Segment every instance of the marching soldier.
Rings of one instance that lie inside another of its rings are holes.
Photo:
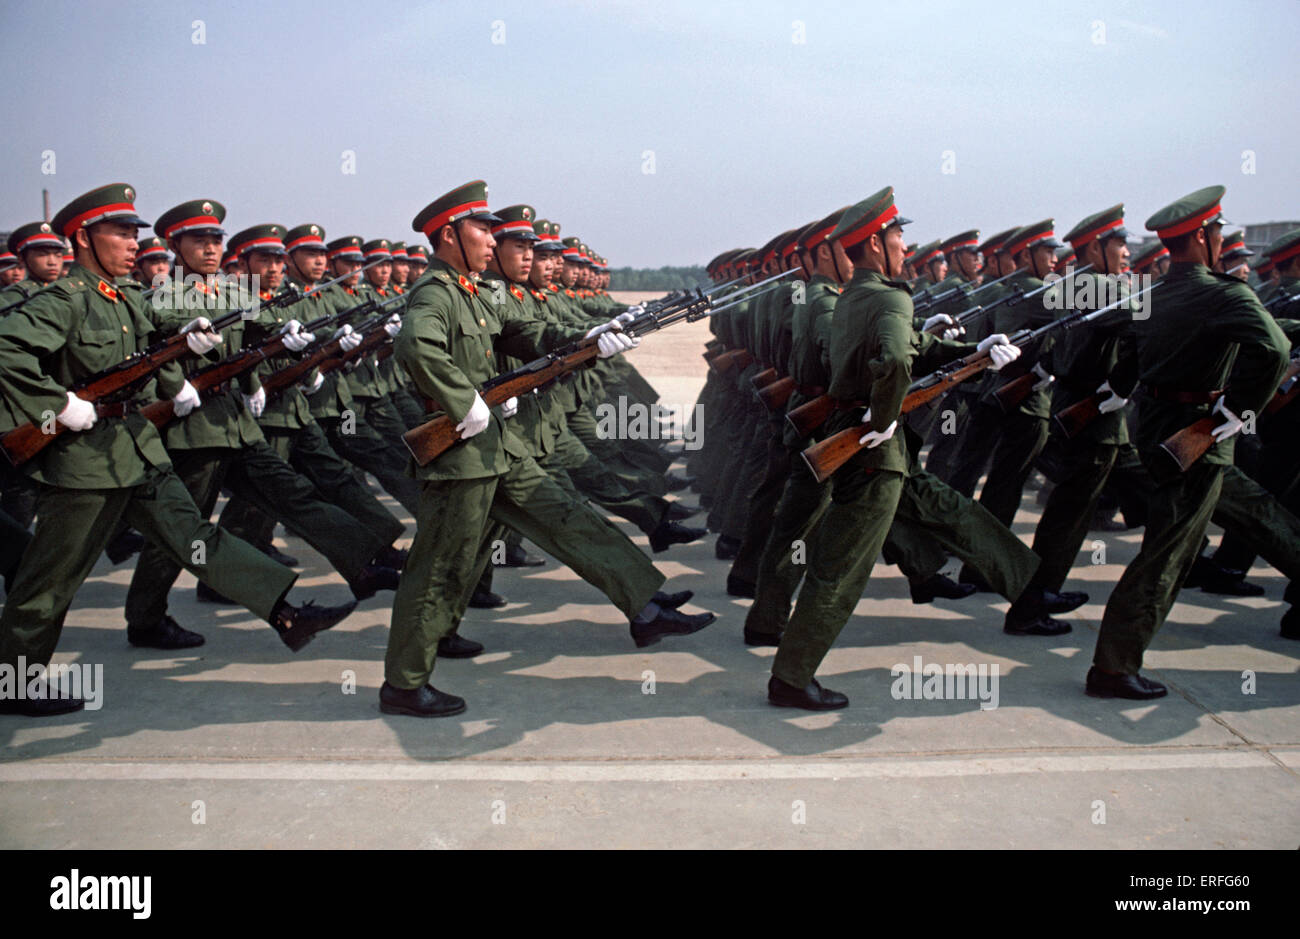
[[[0,288],[8,287],[21,281],[25,276],[26,272],[16,255],[11,251],[0,251]]]
[[[263,413],[267,399],[256,370],[250,369],[229,383],[209,390],[201,408],[194,408],[164,427],[161,434],[178,476],[205,517],[210,516],[223,486],[279,519],[318,550],[343,575],[357,599],[366,599],[381,589],[396,589],[397,572],[372,561],[384,545],[340,508],[322,500],[312,484],[281,459],[267,443],[255,419]],[[175,206],[159,217],[154,230],[168,242],[177,259],[176,275],[157,289],[150,300],[164,331],[175,331],[195,308],[226,312],[249,309],[253,302],[237,285],[216,280],[223,238],[224,205],[200,198]],[[156,539],[144,546],[126,597],[127,638],[136,646],[167,649],[189,648],[204,644],[203,637],[180,626],[168,613],[168,595],[181,567]],[[242,350],[248,321],[261,314],[255,308],[197,353],[206,360],[190,364],[189,373]],[[206,316],[183,327],[202,332],[208,328]],[[198,276],[179,279],[181,269]],[[233,598],[214,583],[217,592]]]
[[[140,239],[136,259],[136,266],[133,276],[145,286],[151,288],[165,279],[171,267],[171,255],[164,240],[156,235]]]
[[[1143,654],[1166,617],[1193,560],[1219,497],[1224,467],[1232,463],[1234,435],[1244,427],[1240,414],[1259,411],[1276,389],[1285,364],[1286,338],[1244,282],[1212,271],[1222,242],[1222,186],[1211,186],[1188,195],[1155,213],[1146,223],[1170,251],[1171,269],[1151,296],[1151,315],[1132,324],[1142,391],[1138,449],[1156,480],[1141,548],[1126,569],[1107,602],[1086,687],[1090,696],[1148,699],[1166,695],[1166,686],[1140,674]],[[1212,447],[1183,473],[1162,472],[1157,452],[1161,441],[1206,416],[1217,419]],[[1114,387],[1120,397],[1129,397],[1133,387]],[[1236,360],[1235,380],[1224,386]]]
[[[300,650],[317,632],[335,625],[353,608],[294,607],[284,599],[297,576],[204,519],[175,471],[153,423],[132,412],[132,402],[150,399],[154,388],[184,415],[199,404],[199,397],[175,362],[167,364],[138,392],[117,401],[88,402],[68,390],[72,385],[144,349],[162,323],[157,309],[141,300],[139,284],[126,278],[135,261],[137,228],[148,226],[135,212],[133,187],[113,183],[78,197],[58,212],[51,227],[74,242],[76,262],[70,274],[0,323],[0,392],[8,425],[43,421],[51,414],[65,432],[32,460],[26,471],[41,484],[36,532],[11,584],[0,623],[0,663],[16,668],[20,656],[30,663],[48,664],[73,597],[121,519],[149,534],[168,564],[183,566],[268,621],[291,649]],[[31,699],[0,702],[3,712],[42,715],[79,709],[84,702],[66,699]],[[221,339],[199,320],[188,323],[185,340],[195,355],[211,350]],[[203,545],[202,563],[195,563],[196,545]]]
[[[665,577],[601,516],[566,493],[529,456],[520,441],[485,403],[477,390],[496,373],[499,351],[529,359],[549,348],[577,339],[595,337],[605,358],[635,345],[613,322],[586,331],[566,330],[517,316],[511,307],[491,305],[470,277],[483,271],[495,245],[489,228],[501,220],[488,211],[485,184],[478,180],[450,192],[427,205],[413,220],[413,229],[429,238],[435,252],[427,274],[412,292],[395,354],[434,414],[445,412],[458,420],[463,441],[416,471],[422,485],[415,540],[395,600],[380,705],[383,712],[428,717],[460,713],[465,700],[436,690],[429,682],[435,664],[437,643],[463,611],[474,584],[474,568],[481,537],[491,519],[512,526],[600,589],[628,616],[634,640],[643,647],[667,635],[693,632],[713,621],[713,614],[686,616],[652,601]]]

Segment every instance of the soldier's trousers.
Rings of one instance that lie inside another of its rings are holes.
[[[704,384],[697,399],[695,407],[686,416],[688,435],[697,441],[696,449],[687,451],[686,472],[697,479],[696,488],[702,493],[706,491],[707,459],[708,436],[717,426],[710,426],[710,413],[717,404],[717,395],[718,387],[716,375],[712,370],[708,370]],[[702,414],[702,420],[696,421],[696,414]]]
[[[397,688],[415,689],[427,682],[435,666],[438,639],[449,631],[462,614],[477,577],[476,562],[485,532],[493,521],[509,525],[599,589],[630,619],[643,611],[666,578],[623,533],[584,503],[571,498],[532,458],[512,459],[506,474],[489,478],[423,481],[415,536],[395,599],[385,667],[386,680]]]
[[[576,492],[636,525],[642,532],[649,534],[665,520],[668,510],[668,501],[661,496],[643,490],[632,490],[618,475],[611,471],[598,459],[565,426],[557,435],[552,453],[538,460],[539,464],[564,486],[561,476],[567,476]]]
[[[1181,475],[1154,487],[1141,548],[1113,590],[1106,605],[1094,655],[1094,663],[1104,671],[1122,674],[1135,674],[1141,669],[1143,654],[1164,621],[1195,558],[1217,502],[1222,485],[1224,467],[1199,460]]]
[[[325,557],[346,580],[352,582],[385,544],[376,533],[367,530],[343,510],[323,500],[312,484],[281,459],[264,440],[237,449],[211,448],[172,451],[171,455],[176,474],[204,518],[210,518],[222,486],[256,505],[264,513],[275,517]],[[139,557],[126,598],[125,613],[128,624],[150,628],[166,616],[168,594],[183,565],[176,560],[173,553],[146,533],[146,543]]]
[[[831,500],[812,543],[806,578],[773,662],[772,675],[800,689],[809,683],[861,597],[886,538],[904,486],[903,474],[889,471],[865,471],[851,462],[831,477]]]
[[[334,452],[319,425],[313,422],[299,429],[264,427],[263,433],[272,451],[310,481],[324,498],[349,514],[386,546],[400,538],[405,527],[373,494],[369,486],[358,480],[350,465]],[[222,512],[220,523],[223,528],[259,547],[270,546],[277,518],[261,511],[253,501],[240,494],[233,495]]]
[[[1018,411],[1004,418],[999,438],[993,448],[988,475],[979,500],[1004,526],[1010,528],[1021,503],[1024,486],[1038,456],[1047,442],[1049,428],[1047,419],[1025,415]]]
[[[961,446],[962,438],[961,430],[970,419],[971,407],[977,396],[960,390],[962,386],[958,386],[942,400],[931,429],[930,437],[932,444],[926,463],[926,470],[945,482],[950,479],[963,455]],[[945,412],[952,412],[950,418]]]
[[[33,538],[20,564],[0,618],[0,664],[14,665],[21,654],[30,662],[48,663],[57,645],[66,613],[73,598],[121,521],[141,532],[167,564],[187,569],[205,583],[269,622],[276,604],[286,595],[298,575],[210,522],[196,505],[177,473],[150,468],[145,483],[130,488],[81,490],[41,487],[38,496],[38,520]],[[196,545],[202,545],[202,563],[195,563]]]
[[[3,578],[7,591],[12,583],[22,557],[32,537],[26,526],[22,525],[5,511],[0,508],[0,574]]]
[[[721,523],[721,531],[724,536],[743,542],[747,529],[752,498],[763,482],[769,461],[769,445],[776,435],[765,408],[755,402],[755,409],[751,414],[747,439],[743,442],[736,477],[731,482],[731,491]]]
[[[391,495],[414,517],[419,505],[419,484],[405,473],[408,456],[400,453],[357,415],[354,421],[347,423],[338,418],[318,418],[317,422],[325,433],[331,447],[342,458],[374,476],[382,488]]]
[[[1003,414],[997,406],[976,402],[970,406],[968,415],[959,428],[959,441],[956,445],[956,454],[951,458],[946,481],[957,491],[966,496],[972,498],[1001,435]]]
[[[24,474],[9,466],[0,467],[0,509],[25,530],[31,527],[34,518],[37,493],[36,484]]]
[[[1033,550],[1043,561],[1034,580],[1037,585],[1050,592],[1060,592],[1076,560],[1085,539],[1099,499],[1117,457],[1117,446],[1084,439],[1066,440],[1060,439],[1060,478],[1052,490],[1035,531]]]
[[[756,584],[761,558],[770,535],[774,516],[790,475],[793,461],[803,462],[801,456],[784,445],[778,427],[769,422],[769,435],[767,441],[767,462],[764,476],[749,498],[746,510],[744,536],[728,576],[747,584]]]
[[[1212,515],[1212,521],[1236,535],[1250,553],[1252,564],[1255,553],[1291,580],[1285,595],[1288,602],[1300,602],[1300,518],[1262,485],[1235,465],[1225,467],[1219,498]],[[1214,556],[1217,562],[1223,548]]]
[[[580,405],[573,411],[566,414],[566,421],[570,430],[576,438],[631,490],[639,490],[662,496],[667,492],[667,485],[662,474],[647,470],[631,461],[616,439],[601,436],[598,423],[588,407]]]

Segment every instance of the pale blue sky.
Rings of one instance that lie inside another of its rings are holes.
[[[409,220],[433,197],[472,178],[485,178],[495,207],[526,201],[619,265],[688,264],[810,221],[889,184],[914,225],[908,240],[928,240],[978,226],[985,234],[1052,215],[1061,233],[1086,214],[1125,201],[1131,229],[1172,198],[1213,182],[1228,186],[1224,210],[1235,223],[1300,218],[1300,135],[1296,121],[1300,1],[1240,0],[1234,3],[1008,2],[684,2],[264,3],[194,0],[130,3],[5,0],[0,8],[0,61],[6,88],[1,146],[0,230],[39,216],[41,187],[50,188],[52,209],[95,185],[122,180],[138,187],[138,206],[150,220],[185,198],[216,198],[227,205],[229,232],[260,221],[319,222],[333,235],[415,239]],[[56,174],[41,174],[45,150],[56,152]],[[341,173],[344,150],[355,151],[356,174]],[[194,20],[202,20],[207,43],[193,44]],[[1243,151],[1254,151],[1255,173],[1243,173]],[[943,173],[944,152],[952,151],[956,172]],[[644,173],[644,151],[653,151],[654,174]]]

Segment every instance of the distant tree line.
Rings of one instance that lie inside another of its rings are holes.
[[[610,289],[635,291],[661,290],[666,291],[676,289],[708,286],[710,282],[703,267],[699,266],[681,267],[664,266],[657,269],[610,268]]]

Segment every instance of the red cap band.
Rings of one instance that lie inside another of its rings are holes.
[[[1220,204],[1216,202],[1209,208],[1185,220],[1163,229],[1157,229],[1156,234],[1161,239],[1182,235],[1194,231],[1199,228],[1208,220],[1221,212]]]
[[[211,215],[199,215],[179,221],[168,227],[163,236],[169,239],[187,229],[199,227],[207,227],[220,228],[220,220]]]
[[[1077,250],[1084,247],[1105,232],[1111,230],[1122,227],[1125,222],[1122,217],[1090,231],[1085,232],[1073,239],[1071,239],[1071,243]]]
[[[422,232],[428,237],[443,226],[463,216],[477,212],[488,213],[488,206],[486,201],[472,201],[448,209],[432,217],[422,228]]]
[[[124,203],[114,203],[93,208],[70,219],[64,226],[63,234],[70,237],[73,232],[85,226],[101,220],[107,216],[114,215],[137,214],[134,205],[129,202]]]
[[[896,205],[891,205],[888,209],[870,223],[858,229],[843,236],[839,240],[844,248],[848,248],[866,239],[871,235],[876,233],[884,227],[886,223],[898,215],[899,211]]]

